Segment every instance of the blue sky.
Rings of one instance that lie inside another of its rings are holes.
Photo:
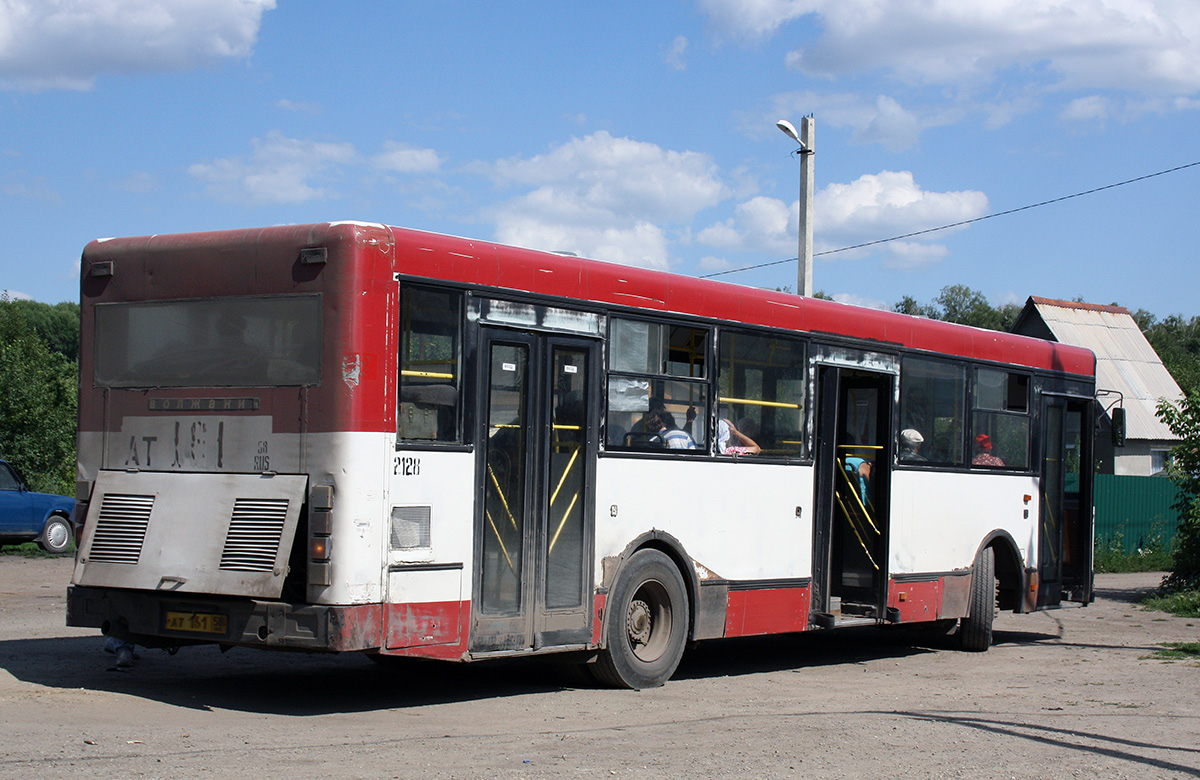
[[[78,254],[91,238],[349,219],[382,222],[699,275],[795,258],[799,164],[775,120],[815,116],[814,287],[843,300],[888,308],[905,294],[929,302],[946,285],[966,283],[998,305],[1036,295],[1125,305],[1158,314],[1199,315],[1200,166],[966,226],[842,253],[831,250],[985,216],[1200,161],[1200,7],[1195,0],[675,0],[599,3],[256,0],[0,0],[0,290],[48,302],[77,299]],[[794,261],[720,277],[755,287],[796,287]]]

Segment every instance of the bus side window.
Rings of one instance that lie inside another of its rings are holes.
[[[1025,469],[1029,467],[1030,425],[1030,375],[982,367],[975,371],[972,438],[973,451],[972,465],[995,468]]]
[[[795,457],[804,455],[803,419],[805,402],[806,344],[800,340],[728,330],[723,330],[720,337],[719,391],[718,427],[726,420],[763,450],[761,454]],[[746,443],[728,438],[731,447]],[[718,434],[719,442],[727,438]]]
[[[397,419],[397,436],[402,440],[450,442],[461,442],[459,427],[461,394],[460,384],[462,309],[462,295],[452,292],[406,287],[401,292],[400,317],[401,327]]]
[[[906,433],[913,431],[920,435],[919,456],[907,455],[903,440],[899,446],[900,460],[942,465],[961,465],[965,464],[964,447],[966,416],[966,380],[965,367],[945,361],[908,357],[903,361],[900,385],[900,421],[899,430]]]
[[[703,454],[707,453],[710,390],[708,382],[707,363],[711,331],[691,326],[612,318],[610,328],[607,418],[605,441],[608,449]]]

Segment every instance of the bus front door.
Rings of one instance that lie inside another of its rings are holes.
[[[1093,536],[1091,469],[1083,467],[1091,462],[1091,405],[1089,401],[1046,395],[1042,410],[1042,436],[1041,503],[1039,517],[1038,606],[1054,606],[1065,600],[1087,604],[1092,598]]]
[[[817,524],[814,535],[813,620],[827,627],[847,622],[884,619],[886,609],[888,512],[891,450],[893,375],[834,366],[819,367],[819,417],[817,423]]]
[[[473,653],[512,651],[585,644],[592,639],[591,568],[593,541],[592,489],[597,431],[593,378],[597,350],[594,341],[484,327],[480,344],[481,401],[476,439],[479,453],[473,606],[470,646]]]

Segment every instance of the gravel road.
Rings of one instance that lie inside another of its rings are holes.
[[[961,653],[913,631],[867,629],[711,642],[690,650],[675,678],[662,688],[635,693],[582,686],[571,668],[541,659],[465,665],[418,662],[380,667],[363,658],[188,647],[175,656],[144,650],[132,670],[116,671],[97,631],[64,628],[64,596],[71,560],[0,557],[0,778],[806,778],[971,778],[1200,778],[1200,664],[1149,658],[1164,641],[1200,641],[1200,621],[1140,610],[1135,599],[1158,584],[1160,574],[1099,575],[1097,602],[1088,607],[997,618],[996,646],[984,654]]]

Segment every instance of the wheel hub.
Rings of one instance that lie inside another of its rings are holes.
[[[627,618],[627,627],[629,638],[634,645],[646,645],[649,641],[653,626],[653,622],[649,605],[644,600],[636,599],[630,602]]]

